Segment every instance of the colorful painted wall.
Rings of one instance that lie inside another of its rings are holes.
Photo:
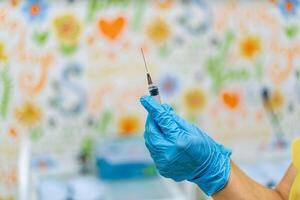
[[[144,49],[151,74],[159,86],[163,102],[171,104],[184,117],[200,126],[214,137],[234,149],[236,158],[255,157],[257,152],[271,152],[288,149],[289,140],[299,134],[300,104],[300,59],[299,10],[300,2],[295,0],[249,1],[214,1],[192,0],[188,1],[162,0],[145,1],[125,0],[95,0],[85,1],[73,0],[57,1],[35,0],[7,0],[0,3],[0,199],[14,199],[18,191],[17,186],[20,175],[17,170],[20,147],[24,138],[31,138],[32,170],[42,170],[74,163],[84,142],[92,138],[103,140],[108,137],[116,137],[142,133],[146,114],[139,104],[139,97],[147,92],[144,67],[139,48]]]

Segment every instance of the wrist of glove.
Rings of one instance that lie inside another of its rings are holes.
[[[228,181],[231,169],[230,164],[230,159],[231,151],[223,146],[217,143],[204,132],[200,129],[182,119],[166,104],[162,105],[156,102],[152,97],[146,96],[141,98],[141,103],[149,113],[146,121],[144,137],[145,139],[145,143],[155,163],[157,169],[160,174],[166,178],[170,178],[176,181],[180,181],[187,180],[195,183],[209,196],[224,188]]]

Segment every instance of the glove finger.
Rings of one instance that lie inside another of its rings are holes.
[[[154,148],[163,142],[164,139],[165,141],[163,133],[161,131],[158,126],[152,118],[148,115],[146,122],[144,136],[145,142],[150,146]]]
[[[179,127],[175,121],[174,121],[172,116],[170,112],[166,111],[164,107],[153,99],[152,97],[148,96],[143,96],[141,99],[141,103],[148,112],[149,114],[154,120],[159,127],[162,132],[169,138],[172,139],[176,138],[180,131]]]
[[[169,141],[165,139],[163,134],[153,119],[149,116],[148,115],[146,123],[146,127],[144,135],[146,147],[147,147],[150,153],[152,158],[157,162],[158,161],[159,162],[164,159],[165,152],[167,152],[173,144],[169,142]]]
[[[178,126],[186,131],[189,131],[191,128],[191,124],[190,124],[182,118],[175,113],[172,107],[167,104],[162,104],[163,108],[164,107],[166,111],[170,113],[177,124]]]
[[[165,112],[165,110],[162,105],[155,100],[150,96],[142,96],[140,99],[140,101],[143,106],[153,118],[155,121],[159,119]]]
[[[174,111],[174,109],[168,104],[161,104],[164,109],[168,112]]]
[[[165,136],[161,131],[159,127],[153,119],[149,116],[147,118],[145,131],[144,134],[145,143],[154,150],[156,150],[160,153],[163,154],[167,151],[170,151],[171,148],[174,144],[165,138]]]

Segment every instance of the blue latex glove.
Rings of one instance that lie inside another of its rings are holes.
[[[195,183],[209,196],[224,188],[228,181],[231,169],[230,164],[230,159],[231,151],[227,149],[223,146],[217,143],[205,133],[195,126],[185,121],[174,113],[171,107],[165,104],[159,104],[151,96],[143,96],[141,99],[141,103],[149,113],[146,121],[144,137],[145,139],[145,143],[153,159],[160,174],[165,177],[170,178],[176,181],[180,181],[187,180]]]

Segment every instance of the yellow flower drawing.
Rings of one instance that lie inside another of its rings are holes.
[[[42,113],[39,107],[35,104],[32,102],[28,101],[16,108],[14,113],[15,117],[19,123],[25,126],[30,127],[34,126],[36,124],[40,121],[42,117]]]
[[[159,18],[154,19],[154,20],[148,27],[146,33],[147,31],[147,35],[151,41],[158,43],[162,43],[165,42],[169,38],[171,33],[170,28],[166,21],[161,18],[157,17]]]
[[[280,107],[281,109],[284,103],[284,97],[281,91],[279,90],[275,90],[271,96],[270,99],[270,105],[275,111],[280,109]]]
[[[250,59],[257,55],[260,52],[261,48],[261,42],[259,38],[258,37],[250,36],[243,39],[240,44],[240,50],[242,55],[247,58]]]
[[[191,111],[197,111],[202,110],[206,103],[206,97],[204,91],[200,90],[202,89],[195,88],[187,91],[184,97],[184,101],[187,108]]]
[[[3,43],[0,43],[0,62],[3,61],[3,62],[7,61],[7,56],[5,52],[5,47]]]
[[[130,135],[136,133],[140,130],[140,121],[139,117],[131,115],[127,115],[129,116],[124,116],[120,118],[119,123],[119,130],[121,135],[126,135],[124,136]]]
[[[76,17],[74,15],[70,14],[64,14],[66,15],[59,16],[54,19],[54,25],[55,33],[58,39],[63,45],[68,46],[72,45],[70,46],[76,45],[77,42],[79,38],[81,30],[80,24]]]

